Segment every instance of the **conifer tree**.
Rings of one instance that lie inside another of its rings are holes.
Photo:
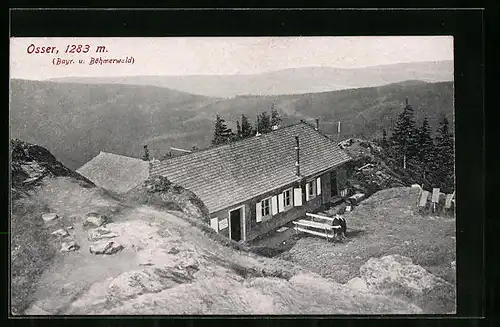
[[[393,132],[391,136],[391,140],[395,147],[396,152],[400,160],[404,155],[406,160],[414,158],[418,156],[418,132],[415,126],[414,115],[414,111],[412,107],[408,104],[408,100],[406,100],[406,105],[402,113],[400,113],[399,117]]]
[[[282,121],[282,120],[278,112],[275,108],[274,102],[271,107],[271,127],[274,126],[280,126]]]
[[[420,162],[424,164],[429,170],[431,168],[430,164],[433,162],[434,144],[431,135],[431,131],[430,126],[428,122],[427,117],[425,117],[421,126],[418,131],[418,149],[419,155],[418,155]]]
[[[387,132],[385,128],[384,127],[382,134],[381,146],[384,148],[387,148],[388,144],[387,136]]]
[[[248,118],[244,115],[242,115],[241,122],[241,130],[242,138],[244,138],[252,136],[254,133],[253,128],[251,124],[248,120]]]
[[[231,137],[230,140],[233,141],[237,141],[241,139],[242,139],[242,134],[241,127],[239,121],[237,121],[236,124],[236,131],[235,133],[231,133]]]
[[[227,128],[227,126],[224,119],[218,115],[217,114],[214,129],[214,136],[212,142],[213,145],[217,145],[224,144],[229,142],[232,134],[231,129]]]
[[[239,140],[240,139],[242,138],[242,129],[240,124],[238,120],[237,122],[237,126],[236,127],[237,131],[236,134]]]
[[[433,140],[431,136],[431,129],[427,119],[427,117],[425,117],[421,126],[418,131],[418,161],[420,164],[420,173],[419,179],[421,183],[432,188],[432,184],[435,184],[435,178],[434,174],[435,170],[434,149],[434,145]]]
[[[263,134],[272,131],[271,125],[271,121],[270,116],[266,113],[268,112],[264,112],[260,114],[258,124],[258,129],[259,133]]]
[[[439,124],[439,125],[435,139],[434,155],[435,159],[435,168],[438,185],[443,192],[451,192],[455,189],[454,180],[454,144],[453,137],[449,129],[449,123],[446,117],[443,117]]]

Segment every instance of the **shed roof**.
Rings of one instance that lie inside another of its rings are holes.
[[[78,169],[76,171],[93,182],[98,186],[117,193],[125,193],[137,186],[148,178],[149,172],[149,162],[140,159],[104,152],[100,152],[98,155]]]
[[[301,176],[310,176],[349,161],[350,157],[326,136],[307,123],[301,122],[268,133],[186,155],[162,161],[154,165],[151,170],[151,175],[161,175],[166,177],[171,181],[194,192],[204,203],[211,213],[243,202],[257,196],[292,183],[298,180],[295,165],[296,160],[295,141],[295,136],[299,136],[300,148],[300,168]]]

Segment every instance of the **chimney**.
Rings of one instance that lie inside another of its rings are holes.
[[[317,118],[315,119],[316,123],[316,128],[314,129],[318,131],[319,129],[319,119]]]
[[[146,161],[150,161],[149,151],[148,150],[148,146],[146,145],[144,145],[144,153],[143,160]]]
[[[259,132],[259,116],[257,116],[256,132],[255,136],[257,136],[261,135]]]
[[[295,148],[296,152],[296,164],[295,162],[296,170],[296,175],[299,176],[300,176],[300,164],[299,157],[300,159],[299,152],[299,136],[295,136],[296,144]]]

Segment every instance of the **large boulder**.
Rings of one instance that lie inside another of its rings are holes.
[[[407,301],[412,302],[421,307],[426,307],[430,310],[435,311],[430,313],[443,313],[455,310],[455,289],[452,284],[432,274],[420,266],[414,264],[410,258],[398,255],[390,255],[379,258],[370,258],[360,269],[361,278],[365,283],[368,290],[385,295],[400,297]]]

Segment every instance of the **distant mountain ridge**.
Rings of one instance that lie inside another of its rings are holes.
[[[73,77],[57,78],[49,80],[55,82],[93,84],[122,84],[158,86],[189,93],[213,97],[231,98],[240,95],[283,95],[324,92],[355,88],[378,86],[410,80],[419,80],[427,82],[453,81],[453,61],[444,61],[406,63],[350,69],[327,67],[312,67],[294,68],[252,75],[210,75],[156,76],[92,77]]]

